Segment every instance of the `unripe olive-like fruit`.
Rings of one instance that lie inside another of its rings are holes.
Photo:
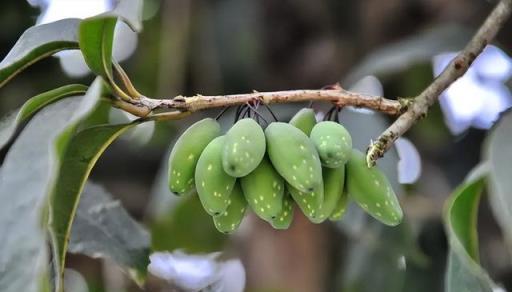
[[[303,108],[295,114],[289,122],[289,123],[302,131],[308,136],[310,135],[311,131],[315,125],[316,123],[316,119],[315,114],[313,109],[309,108]]]
[[[303,192],[299,190],[288,184],[287,189],[290,194],[305,216],[313,222],[317,222],[316,218],[318,217],[318,213],[321,208],[324,194],[323,193],[324,189],[322,184],[315,188],[314,192]]]
[[[202,152],[196,166],[195,175],[196,187],[198,195],[203,206],[209,215],[216,216],[222,214],[227,208],[229,204],[229,198],[234,186],[236,179],[226,173],[223,169],[221,158],[225,139],[225,136],[220,136],[211,141]]]
[[[241,188],[239,184],[240,183],[236,183],[230,196],[228,200],[228,206],[225,212],[218,216],[214,216],[213,219],[215,227],[221,232],[226,233],[231,233],[237,229],[242,221],[244,217],[247,206],[247,203],[245,199]]]
[[[267,142],[267,149],[269,157],[274,167],[281,176],[293,187],[303,192],[311,192],[322,185],[321,163],[316,150],[312,142],[302,131],[287,123],[276,122],[271,124],[265,129],[265,134]]]
[[[332,213],[329,218],[329,220],[333,221],[337,221],[341,219],[344,215],[346,211],[348,203],[348,195],[345,189],[340,197],[339,197],[335,207]]]
[[[273,219],[270,222],[273,227],[273,228],[281,230],[288,229],[290,226],[293,220],[294,214],[293,204],[293,200],[289,194],[287,194],[283,197],[282,204],[283,204],[281,212]]]
[[[249,205],[256,214],[258,216],[264,220],[269,221],[276,217],[282,209],[282,204],[284,192],[284,181],[274,168],[266,156],[257,168],[248,175],[240,179],[242,190]]]
[[[324,167],[322,171],[323,171],[323,175],[324,191],[323,200],[322,204],[317,213],[316,219],[312,220],[315,223],[320,223],[324,221],[330,217],[336,207],[338,202],[342,195],[344,186],[345,176],[345,166],[335,168],[330,168]]]
[[[311,132],[310,137],[318,152],[323,166],[333,168],[337,168],[343,166],[348,160],[350,156],[352,147],[352,140],[350,135],[346,129],[341,125],[335,122],[329,121],[324,121],[315,125]]]
[[[350,158],[347,164],[347,177],[346,182],[349,195],[362,208],[369,214],[386,225],[394,226],[399,224],[402,220],[403,214],[396,196],[386,176],[376,167],[368,168],[364,154],[357,150],[353,150]]]
[[[222,153],[222,161],[225,172],[234,177],[242,177],[247,175],[257,167],[265,154],[266,145],[264,132],[259,124],[251,118],[246,118],[238,121],[226,134],[226,140],[224,145],[224,149]]]
[[[221,129],[219,124],[215,119],[207,118],[197,122],[188,128],[177,140],[171,152],[169,158],[168,181],[170,191],[177,194],[182,194],[191,191],[194,187],[194,175],[197,162],[204,148],[215,138],[221,134]]]

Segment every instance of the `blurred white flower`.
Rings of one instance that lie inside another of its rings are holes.
[[[67,18],[85,18],[100,14],[113,9],[112,0],[26,0],[33,6],[40,7],[41,13],[37,20],[37,24],[43,24]],[[130,29],[124,22],[118,22],[115,31],[115,37],[113,49],[113,56],[119,62],[125,60],[133,54],[137,46],[137,34]],[[81,77],[87,75],[90,71],[83,58],[82,54],[78,51],[70,51],[57,52],[56,56],[60,58],[60,62],[63,69],[70,77]]]
[[[42,10],[40,16],[38,17],[37,24],[44,24],[66,18],[85,18],[105,12],[112,8],[109,0],[27,0],[31,5],[41,7]]]
[[[401,270],[405,271],[407,267],[406,257],[403,255],[401,255],[397,260],[397,265],[399,269],[400,270]]]
[[[78,272],[74,270],[65,268],[64,273],[64,291],[67,292],[88,292],[89,290],[87,283],[83,276]]]
[[[492,292],[506,292],[508,291],[503,288],[504,287],[499,286],[494,287],[492,288]]]
[[[223,267],[221,269],[219,273],[220,277],[218,281],[212,285],[212,291],[216,291],[237,292],[244,291],[246,278],[245,277],[245,270],[240,260],[234,259],[222,263]]]
[[[190,255],[180,251],[176,251],[172,253],[164,252],[157,252],[150,255],[150,263],[147,270],[152,274],[171,283],[181,289],[188,291],[198,291],[205,290],[210,291],[241,292],[245,286],[245,270],[239,260],[230,260],[225,262],[221,262],[216,259],[221,253],[215,253],[204,255]]]
[[[398,179],[399,183],[404,184],[411,184],[415,182],[419,177],[421,173],[421,159],[419,153],[414,145],[407,138],[399,137],[395,142],[395,146],[399,157],[399,161],[397,166],[398,170]]]
[[[444,113],[447,126],[453,134],[459,134],[472,126],[477,128],[484,129],[490,128],[497,119],[500,113],[512,106],[512,95],[510,91],[504,83],[507,80],[512,77],[512,59],[497,47],[493,46],[487,46],[482,53],[474,62],[465,75],[455,82],[441,95],[440,100],[441,107]],[[453,52],[436,55],[433,59],[433,70],[435,76],[439,75],[449,63],[457,54]]]

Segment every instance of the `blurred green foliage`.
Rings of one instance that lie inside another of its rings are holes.
[[[191,196],[183,197],[173,209],[169,211],[167,215],[157,219],[151,226],[152,240],[152,248],[156,251],[182,249],[187,252],[196,253],[206,253],[221,250],[229,237],[217,231],[214,225],[211,216],[205,212],[196,194]]]

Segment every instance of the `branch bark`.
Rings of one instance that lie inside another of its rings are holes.
[[[160,110],[175,110],[168,113],[162,113],[158,114],[160,120],[167,116],[171,119],[178,119],[184,116],[175,114],[177,112],[184,114],[198,111],[206,109],[242,105],[251,102],[260,101],[267,104],[315,101],[321,101],[330,102],[340,107],[347,106],[364,107],[385,113],[391,115],[398,115],[406,110],[407,105],[399,100],[393,100],[378,96],[365,95],[345,90],[338,86],[332,88],[315,90],[296,90],[269,92],[257,92],[242,94],[208,96],[198,95],[189,97],[177,96],[172,99],[153,99],[143,96],[136,99],[128,100],[116,100],[114,105],[122,109],[140,117],[144,117],[152,112]]]
[[[426,116],[429,108],[434,102],[438,100],[440,94],[465,73],[476,58],[496,35],[499,30],[510,16],[512,9],[512,0],[502,0],[497,5],[464,49],[451,62],[445,69],[421,94],[416,97],[406,111],[387,129],[378,137],[376,141],[371,143],[367,151],[367,161],[368,167],[374,166],[377,160],[382,157],[385,153],[393,144],[396,139],[401,136],[407,131],[419,120]]]

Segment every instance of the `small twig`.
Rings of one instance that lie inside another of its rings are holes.
[[[177,120],[182,119],[190,115],[191,113],[189,112],[173,111],[171,112],[166,112],[150,115],[140,119],[142,121],[146,120],[149,121],[158,121]]]
[[[251,112],[249,111],[250,109],[246,104],[243,108],[243,109],[240,114],[239,118],[237,120],[245,118],[245,116],[249,114]]]
[[[327,121],[331,120],[331,116],[333,111],[335,108],[334,106],[330,108],[324,115],[323,121]]]
[[[340,112],[342,108],[341,107],[337,107],[336,109],[335,118],[335,122],[338,123],[339,123],[339,118]]]
[[[235,115],[234,122],[232,123],[236,123],[237,122],[244,107],[244,106],[241,105],[237,107]]]
[[[267,120],[258,112],[256,108],[255,108],[250,104],[248,102],[248,106],[256,116],[261,118],[267,125],[269,124]]]
[[[472,63],[485,47],[492,40],[511,14],[512,6],[512,0],[501,0],[488,17],[471,40],[461,52],[456,56],[439,76],[419,95],[414,99],[405,112],[374,141],[370,145],[368,149],[366,158],[368,167],[374,166],[377,159],[381,158],[384,154],[393,144],[395,140],[401,136],[417,121],[426,116],[429,108],[439,97],[439,95],[466,72]]]
[[[215,120],[219,120],[219,119],[229,108],[230,107],[226,107],[222,109],[220,113],[216,116]]]
[[[271,115],[273,118],[276,123],[278,120],[277,116],[274,113],[271,109],[267,104],[263,103],[264,106]]]
[[[119,76],[129,95],[134,99],[138,99],[142,94],[138,92],[132,83],[128,76],[124,70],[119,64],[117,61],[113,60],[113,67],[115,71]]]
[[[149,115],[152,111],[150,107],[133,102],[129,102],[128,100],[112,98],[110,100],[113,106],[123,110],[129,113],[139,117],[143,118]],[[134,100],[129,100],[132,101]]]
[[[352,92],[339,88],[335,89],[303,90],[297,90],[270,92],[257,92],[242,94],[207,96],[199,95],[188,97],[178,96],[172,99],[154,99],[142,96],[139,100],[130,101],[140,106],[145,106],[153,110],[170,109],[192,112],[219,107],[244,105],[255,100],[260,100],[262,104],[288,103],[295,102],[306,102],[312,100],[330,102],[340,106],[348,105],[358,107],[364,107],[392,115],[398,115],[403,111],[400,102],[396,100],[392,100],[381,97],[362,94]]]

